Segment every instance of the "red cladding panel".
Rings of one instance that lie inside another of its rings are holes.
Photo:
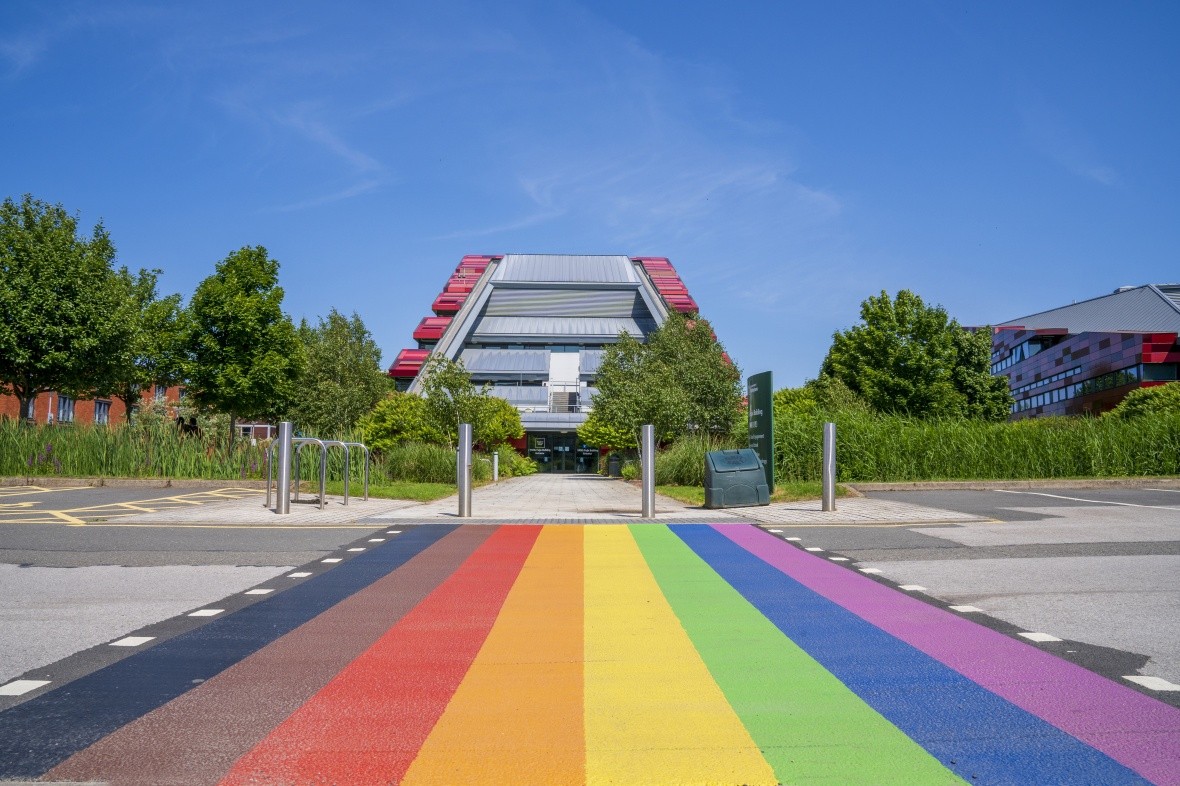
[[[430,353],[430,350],[403,349],[398,355],[394,363],[389,370],[389,376],[397,378],[412,378],[416,376]]]
[[[426,317],[418,325],[413,334],[414,339],[418,341],[436,341],[440,339],[452,320],[452,317],[446,316],[436,316],[434,317]]]

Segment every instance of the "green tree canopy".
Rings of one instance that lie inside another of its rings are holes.
[[[74,396],[88,396],[102,380],[110,378],[130,337],[129,303],[114,264],[115,249],[100,221],[89,238],[78,233],[77,219],[59,205],[51,205],[26,194],[19,203],[7,197],[0,206],[0,391],[18,397],[22,414],[35,395],[52,389]]]
[[[316,328],[301,322],[298,333],[304,348],[305,366],[297,391],[292,417],[302,431],[322,437],[338,437],[346,434],[355,427],[360,419],[372,410],[389,388],[388,379],[380,369],[381,352],[360,317],[354,313],[349,319],[332,309],[326,319],[320,319]]]
[[[476,387],[461,361],[454,361],[435,353],[428,360],[422,370],[422,385],[428,416],[434,428],[452,445],[457,441],[459,423],[470,423],[473,428],[473,441],[486,446],[493,446],[508,439],[523,436],[523,428],[518,411],[507,402],[490,394],[490,386]]]
[[[178,293],[159,299],[156,287],[159,270],[141,270],[134,276],[122,269],[118,275],[118,282],[124,292],[128,338],[122,346],[108,379],[102,381],[96,390],[97,394],[115,396],[124,402],[127,420],[141,400],[143,391],[156,384],[170,386],[183,382],[187,365],[186,359],[187,315],[181,304],[181,297]]]
[[[820,373],[839,380],[878,411],[924,417],[964,417],[994,421],[1006,419],[1012,401],[1005,378],[990,375],[990,331],[966,331],[940,307],[927,306],[918,295],[902,289],[893,300],[884,291],[865,300],[861,306],[861,323],[843,332],[836,332]]]
[[[652,423],[659,441],[672,441],[685,434],[693,433],[724,437],[731,433],[741,412],[740,371],[725,355],[708,321],[673,313],[644,343],[626,333],[621,335],[618,342],[607,347],[597,374],[598,395],[594,399],[590,419],[579,433],[585,441],[591,442],[590,437],[622,433],[631,435],[632,444],[637,444],[640,426]]]
[[[216,271],[197,286],[189,308],[190,319],[187,346],[191,356],[188,389],[196,404],[230,415],[231,436],[237,419],[279,419],[288,413],[295,398],[296,384],[302,369],[302,348],[291,320],[280,310],[284,292],[278,285],[278,262],[270,258],[264,247],[245,247],[232,253],[216,266]]]

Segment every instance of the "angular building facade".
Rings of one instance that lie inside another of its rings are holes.
[[[1056,415],[1099,414],[1116,406],[1131,390],[1177,380],[1180,367],[1180,283],[1121,288],[1111,294],[1007,321],[993,328],[992,374],[1007,376],[1014,398],[1011,419]]]
[[[622,331],[643,339],[665,321],[671,312],[695,313],[697,305],[667,258],[612,255],[556,255],[510,254],[464,257],[433,304],[433,316],[424,317],[412,334],[418,346],[403,350],[388,371],[401,389],[420,393],[419,372],[432,352],[462,363],[477,384],[490,383],[493,392],[518,408],[527,435],[519,446],[545,471],[596,472],[599,449],[579,442],[575,431],[586,419],[596,392],[594,380],[606,346],[617,341]]]

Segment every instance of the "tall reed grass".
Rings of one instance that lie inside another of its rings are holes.
[[[33,478],[46,476],[113,478],[205,479],[237,480],[266,478],[266,440],[253,443],[248,439],[236,439],[231,447],[225,433],[206,430],[201,437],[180,435],[172,421],[146,418],[140,423],[103,426],[82,425],[60,426],[34,425],[12,420],[0,420],[0,476]],[[456,455],[453,449],[438,445],[410,443],[373,455],[370,470],[371,483],[403,481],[417,482],[456,483]],[[535,473],[537,465],[508,448],[500,448],[500,472],[502,477]],[[300,453],[299,478],[318,483],[319,448],[308,444]],[[338,481],[344,477],[344,453],[338,447],[327,450],[327,477]],[[492,473],[490,456],[476,454],[472,473],[476,480],[490,480]],[[351,481],[363,480],[363,461],[360,450],[353,450],[349,458]]]
[[[837,473],[840,481],[918,481],[922,480],[1027,479],[1180,475],[1180,415],[1119,420],[1111,418],[1039,418],[1010,423],[986,423],[964,420],[921,420],[897,416],[856,414],[837,416]],[[779,477],[790,480],[816,480],[821,478],[823,416],[781,417],[775,428],[776,463]]]

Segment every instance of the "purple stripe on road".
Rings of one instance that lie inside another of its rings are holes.
[[[1180,786],[1180,710],[1041,650],[916,599],[794,547],[750,525],[718,524],[714,528],[748,551],[814,591],[941,662],[985,688],[1099,750],[1156,783]]]

